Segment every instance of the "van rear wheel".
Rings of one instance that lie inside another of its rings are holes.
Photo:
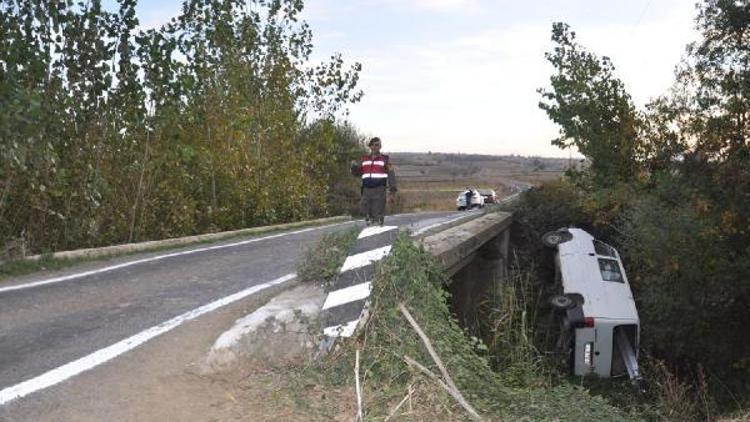
[[[575,303],[570,297],[559,295],[554,296],[550,299],[550,303],[553,308],[557,310],[566,310],[572,307]]]

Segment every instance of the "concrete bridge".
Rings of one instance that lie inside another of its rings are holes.
[[[478,302],[486,288],[505,277],[508,260],[509,234],[512,218],[510,213],[497,211],[479,215],[467,221],[463,220],[447,228],[413,234],[437,260],[452,279],[449,287],[451,294],[452,309],[467,327],[473,326]],[[319,316],[323,333],[325,337],[321,347],[325,350],[330,349],[336,338],[352,336],[367,317],[367,306],[374,276],[374,264],[388,255],[399,230],[397,226],[369,227],[361,231],[356,242],[342,266],[338,277],[329,288]]]
[[[494,212],[422,239],[425,246],[437,259],[452,279],[449,289],[451,294],[453,311],[466,328],[474,326],[477,307],[484,291],[494,283],[504,280],[507,275],[509,256],[510,229],[512,221],[512,214],[504,212]]]

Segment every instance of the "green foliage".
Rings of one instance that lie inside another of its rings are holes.
[[[674,205],[657,197],[646,196],[623,217],[620,240],[628,261],[631,281],[637,293],[637,300],[643,323],[645,344],[660,356],[679,363],[699,363],[716,372],[721,378],[738,380],[741,389],[750,388],[744,381],[750,372],[750,363],[747,358],[750,347],[750,340],[746,336],[726,334],[744,332],[750,323],[745,301],[750,295],[750,282],[745,275],[750,273],[750,248],[737,249],[722,219],[722,214],[707,213],[702,207],[706,204],[696,196]]]
[[[607,56],[600,58],[586,50],[576,42],[576,36],[566,23],[553,23],[552,40],[556,45],[553,51],[544,55],[555,68],[556,73],[550,77],[551,90],[539,89],[543,99],[538,106],[546,111],[551,120],[560,125],[560,136],[551,143],[562,148],[576,147],[578,151],[591,161],[590,174],[593,183],[597,186],[609,186],[618,182],[632,180],[636,174],[638,150],[638,131],[640,119],[623,84],[614,74],[615,67]]]
[[[672,91],[648,105],[646,113],[636,112],[608,57],[599,58],[575,43],[575,35],[566,24],[554,24],[552,37],[557,47],[546,56],[556,69],[550,91],[540,91],[544,101],[540,105],[561,128],[561,137],[552,142],[562,148],[575,146],[592,162],[587,174],[569,174],[569,183],[543,187],[524,196],[517,214],[520,229],[517,239],[530,245],[545,231],[570,224],[581,227],[621,248],[642,321],[644,347],[679,371],[677,377],[658,364],[646,369],[657,383],[656,393],[645,403],[636,403],[637,412],[652,420],[712,418],[715,404],[721,411],[744,405],[735,399],[750,392],[748,381],[750,341],[742,334],[750,322],[746,307],[750,292],[747,276],[750,271],[750,142],[750,7],[749,1],[707,0],[698,5],[697,28],[702,34],[699,41],[689,45]],[[538,248],[530,247],[531,256],[543,256]]]
[[[35,261],[13,260],[3,263],[0,267],[0,281],[10,277],[17,277],[17,276],[40,271],[51,270],[58,270],[77,264],[81,260],[55,259],[48,255],[43,255],[40,259]]]
[[[676,97],[675,106],[683,106],[680,110],[686,118],[682,129],[696,136],[695,150],[712,157],[748,159],[748,142],[750,138],[750,52],[747,47],[750,43],[750,3],[746,0],[707,0],[698,7],[697,28],[702,34],[701,40],[688,45],[687,56],[678,72],[678,85],[684,94]]]
[[[649,388],[644,393],[636,393],[628,383],[618,383],[603,379],[587,378],[583,380],[583,384],[592,394],[601,395],[607,398],[618,407],[649,421],[671,421],[676,422],[710,420],[716,420],[716,408],[708,389],[707,379],[704,372],[700,368],[695,376],[684,374],[679,375],[662,361],[654,358],[647,353],[642,352],[639,359],[639,364],[641,372],[648,381]]]
[[[649,141],[658,160],[652,160],[648,188],[623,216],[621,240],[636,276],[635,283],[638,290],[647,343],[656,354],[683,368],[704,365],[709,372],[710,389],[722,405],[736,406],[731,391],[736,395],[744,395],[750,388],[748,383],[750,343],[745,337],[725,334],[745,331],[749,321],[745,304],[750,296],[750,286],[745,276],[750,270],[750,201],[747,196],[750,186],[750,127],[747,122],[750,117],[750,54],[746,47],[750,41],[750,4],[746,1],[707,0],[699,5],[696,24],[702,35],[701,40],[688,46],[687,54],[677,73],[677,80],[672,93],[654,104],[649,119],[658,130],[652,132]],[[727,386],[717,387],[719,380]]]
[[[306,251],[304,259],[300,263],[297,272],[299,279],[304,282],[313,282],[325,285],[331,283],[339,273],[341,266],[346,258],[350,249],[356,240],[359,230],[355,229],[351,229],[344,232],[337,232],[324,235],[318,243]]]
[[[304,219],[330,213],[328,192],[335,189],[340,163],[349,159],[352,136],[337,136],[354,130],[335,122],[348,104],[359,100],[363,94],[356,89],[360,64],[347,68],[339,55],[319,65],[310,62],[312,31],[299,17],[303,1],[185,0],[181,14],[160,28],[139,31],[134,0],[119,0],[114,12],[103,7],[101,0],[80,3],[9,0],[0,3],[0,180],[0,244],[12,238],[25,237],[32,253],[160,238]],[[332,128],[325,133],[305,130],[315,119],[323,119]]]
[[[552,182],[524,194],[514,215],[516,220],[514,246],[523,270],[512,272],[508,283],[497,289],[491,303],[497,303],[484,312],[484,325],[500,333],[499,341],[492,336],[487,340],[493,357],[498,355],[497,366],[510,365],[519,379],[544,385],[553,385],[570,382],[566,367],[562,368],[549,359],[550,355],[537,352],[553,350],[558,333],[545,323],[545,317],[533,317],[549,293],[544,281],[553,279],[553,257],[550,248],[543,248],[539,236],[546,231],[567,225],[585,227],[588,231],[617,245],[626,262],[626,268],[638,307],[642,325],[641,371],[651,387],[646,395],[637,394],[630,384],[611,379],[599,380],[590,378],[576,380],[592,394],[603,396],[632,417],[650,420],[703,420],[715,412],[715,397],[722,397],[727,391],[718,391],[719,374],[708,378],[700,369],[694,377],[687,362],[710,363],[701,354],[714,352],[716,360],[731,361],[728,354],[741,355],[736,351],[742,340],[731,346],[720,338],[725,332],[715,329],[719,321],[696,326],[697,321],[707,318],[707,310],[683,302],[695,300],[706,301],[730,290],[709,281],[699,281],[705,274],[705,261],[712,258],[714,245],[703,248],[707,257],[693,255],[689,271],[694,272],[685,280],[674,280],[678,275],[675,268],[667,263],[654,264],[681,250],[688,254],[697,249],[696,243],[708,241],[691,231],[672,233],[667,232],[696,226],[680,216],[692,214],[688,207],[676,206],[671,211],[653,209],[650,215],[634,219],[644,211],[644,204],[656,200],[650,194],[636,200],[628,188],[601,189],[587,194],[568,183]],[[682,367],[679,376],[664,363],[650,356],[646,351],[655,353]],[[677,205],[684,203],[680,191],[665,188]],[[723,379],[744,379],[735,365],[731,378],[721,373]],[[640,266],[645,261],[655,265],[648,272]],[[610,206],[614,203],[626,203],[627,207],[616,210]],[[727,349],[717,349],[719,342]],[[529,345],[528,338],[537,340]],[[732,330],[740,329],[732,323]],[[726,315],[725,308],[718,313]],[[715,333],[702,332],[701,328]]]
[[[512,233],[514,243],[523,251],[529,251],[533,256],[541,253],[543,246],[540,241],[541,237],[544,233],[564,227],[572,227],[591,228],[591,216],[584,207],[584,193],[566,180],[559,180],[545,183],[523,194],[518,204],[514,210],[514,223]]]
[[[672,92],[648,105],[647,112],[640,116],[632,106],[608,59],[599,59],[581,48],[565,24],[555,24],[552,37],[558,46],[547,57],[558,70],[552,77],[552,91],[542,93],[547,102],[541,105],[555,122],[561,125],[563,137],[554,142],[563,148],[573,144],[592,161],[591,176],[574,178],[576,203],[572,208],[582,220],[578,224],[618,246],[625,258],[643,326],[643,343],[659,358],[665,359],[684,374],[694,372],[697,366],[706,367],[709,390],[723,410],[738,405],[734,398],[750,391],[748,380],[750,342],[745,336],[726,333],[741,333],[750,322],[745,305],[750,295],[746,274],[750,272],[750,150],[750,87],[750,51],[750,5],[747,1],[707,0],[698,5],[697,28],[701,33],[701,40],[689,45]],[[567,208],[530,202],[536,194],[530,194],[524,218],[541,232],[561,222],[575,220]],[[597,139],[606,132],[611,156],[605,160],[583,140]],[[597,179],[597,161],[614,165],[606,179]],[[550,225],[538,216],[549,212]]]
[[[357,213],[358,203],[360,192],[360,181],[350,176],[350,162],[359,160],[364,151],[365,138],[349,123],[340,124],[327,119],[322,119],[306,126],[299,132],[300,142],[305,142],[307,155],[312,162],[309,166],[308,170],[314,177],[324,179],[326,188],[325,194],[325,202],[328,212],[334,215],[346,214],[353,215]]]
[[[364,334],[371,345],[370,353],[378,357],[370,368],[371,376],[384,382],[406,375],[403,356],[408,355],[437,373],[439,373],[414,330],[406,321],[397,306],[402,302],[414,315],[421,327],[432,342],[438,354],[443,357],[446,365],[457,385],[472,403],[480,407],[488,407],[494,401],[498,406],[508,398],[485,360],[476,355],[474,350],[448,309],[446,292],[442,287],[446,279],[429,254],[414,244],[406,235],[402,235],[395,245],[388,260],[380,267],[373,287],[370,319]],[[484,406],[474,402],[488,400]]]
[[[748,390],[748,353],[750,345],[746,336],[725,334],[743,332],[750,322],[744,299],[750,296],[750,285],[744,275],[750,273],[750,251],[737,226],[739,217],[717,206],[699,184],[688,182],[697,176],[692,174],[660,175],[647,186],[622,186],[585,192],[565,182],[546,184],[524,195],[515,213],[514,240],[523,262],[540,262],[539,277],[552,277],[552,256],[539,240],[542,233],[568,225],[582,228],[618,247],[623,258],[636,301],[643,329],[642,345],[656,356],[681,369],[680,374],[690,373],[699,364],[707,369],[708,390],[721,407],[738,405],[733,397]]]

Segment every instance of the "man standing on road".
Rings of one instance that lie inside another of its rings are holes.
[[[386,188],[392,195],[397,191],[395,175],[390,163],[388,155],[384,155],[380,153],[382,145],[380,138],[374,137],[369,142],[370,154],[363,155],[362,159],[360,164],[352,163],[352,173],[356,176],[360,176],[362,181],[360,209],[365,216],[368,225],[375,224],[383,225],[384,219],[386,200]]]

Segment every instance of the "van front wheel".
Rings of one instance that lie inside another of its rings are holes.
[[[564,231],[556,230],[557,231],[552,231],[545,233],[542,237],[542,241],[545,246],[551,247],[555,247],[560,244],[571,239],[572,237],[569,233]]]

